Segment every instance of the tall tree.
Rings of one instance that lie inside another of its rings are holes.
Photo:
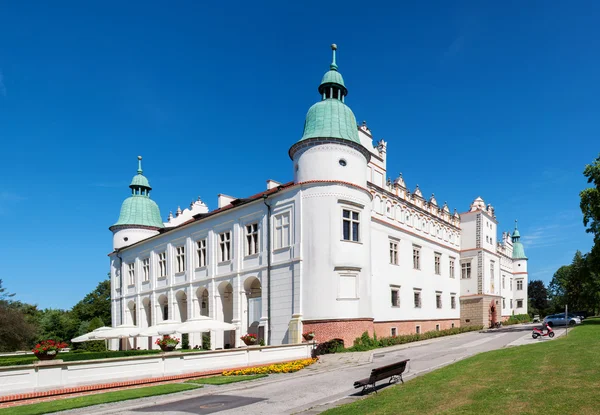
[[[81,321],[90,321],[98,316],[101,319],[103,323],[110,326],[111,324],[111,290],[110,279],[106,279],[98,284],[94,290],[88,294],[72,308],[72,312],[77,319]]]
[[[22,303],[11,301],[12,297],[14,297],[15,293],[10,293],[4,288],[0,278],[0,351],[12,351],[27,349],[35,337],[36,331],[35,325],[27,321],[27,316],[23,311]]]
[[[594,186],[587,188],[580,192],[580,207],[583,214],[583,222],[586,227],[586,232],[594,234],[594,245],[590,253],[590,257],[592,272],[600,274],[600,154],[592,163],[586,166],[583,173],[589,183]]]
[[[7,292],[7,289],[3,287],[3,281],[4,280],[0,279],[0,301],[2,301],[6,302],[11,301],[10,299],[16,294],[12,293]]]
[[[538,311],[536,312],[544,316],[547,312],[548,306],[548,293],[546,288],[544,284],[541,280],[531,280],[528,285],[528,292],[531,303],[532,308]]]

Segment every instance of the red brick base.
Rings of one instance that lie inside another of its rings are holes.
[[[390,337],[392,328],[396,327],[396,335],[416,334],[416,326],[420,326],[420,332],[423,333],[436,330],[436,326],[439,325],[439,330],[449,329],[453,327],[460,327],[460,319],[451,319],[449,320],[437,320],[415,321],[376,322],[374,324],[375,332],[378,337]]]
[[[371,319],[339,319],[335,320],[308,320],[303,322],[303,332],[315,332],[315,341],[322,342],[337,338],[343,339],[345,347],[352,346],[355,339],[360,337],[366,330],[372,338],[374,332],[380,337],[391,337],[391,328],[395,327],[397,335],[413,334],[416,333],[416,327],[420,325],[420,332],[423,333],[436,330],[436,325],[440,324],[439,330],[449,329],[453,327],[460,327],[460,319],[436,320],[414,321],[399,321],[375,322]]]
[[[373,319],[338,319],[334,320],[309,320],[303,321],[303,332],[314,332],[316,342],[323,342],[336,338],[343,339],[345,347],[353,346],[354,339],[361,336],[363,332],[367,331],[371,337],[373,334]]]

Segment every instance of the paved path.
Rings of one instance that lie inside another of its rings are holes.
[[[368,376],[372,368],[388,364],[405,359],[410,359],[410,365],[404,379],[406,380],[481,352],[502,348],[551,340],[546,337],[535,340],[531,338],[532,323],[488,331],[484,333],[473,332],[366,352],[337,354],[322,356],[320,362],[293,374],[271,375],[265,379],[221,386],[206,386],[200,389],[167,396],[147,398],[63,412],[62,414],[85,414],[94,415],[117,414],[135,415],[144,414],[167,414],[172,415],[217,413],[221,415],[240,414],[291,414],[300,413],[304,415],[317,414],[331,407],[358,399],[352,386],[353,381]],[[564,334],[564,329],[555,329],[556,337]]]

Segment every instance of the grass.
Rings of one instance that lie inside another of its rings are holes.
[[[258,374],[256,375],[234,376],[215,376],[203,378],[191,379],[186,381],[185,383],[201,384],[214,385],[222,385],[232,383],[252,380],[260,378],[267,377],[267,374]]]
[[[598,414],[600,405],[600,357],[600,319],[589,319],[582,325],[569,332],[569,336],[530,345],[502,349],[477,355],[396,386],[383,389],[376,395],[324,412],[328,415],[359,414],[488,414]]]
[[[86,407],[94,405],[109,403],[133,399],[155,396],[179,392],[198,388],[203,386],[181,383],[154,386],[90,395],[74,398],[69,398],[60,400],[0,409],[0,415],[35,415]]]

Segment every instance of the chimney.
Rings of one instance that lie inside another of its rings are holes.
[[[266,181],[267,185],[267,190],[270,190],[276,187],[281,185],[282,184],[278,182],[270,179]]]
[[[237,198],[230,196],[222,194],[218,194],[218,208],[221,208],[231,203],[231,201],[236,200]]]

